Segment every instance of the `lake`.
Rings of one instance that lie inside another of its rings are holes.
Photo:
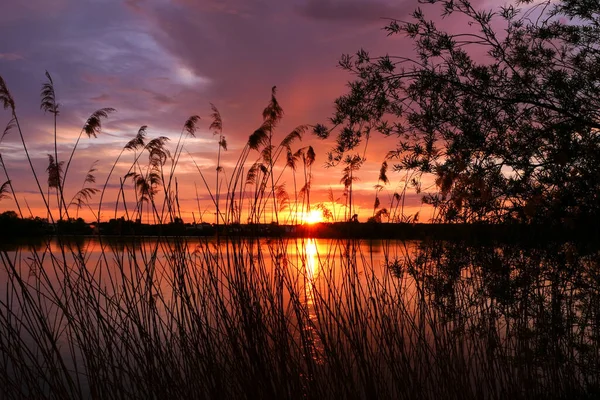
[[[600,393],[600,277],[598,249],[573,243],[547,243],[542,246],[482,245],[438,241],[418,242],[303,239],[183,238],[115,240],[104,238],[57,239],[2,247],[0,275],[0,376],[0,398],[408,398],[549,398],[592,398]]]

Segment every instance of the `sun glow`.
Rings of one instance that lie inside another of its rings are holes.
[[[312,210],[306,215],[305,222],[308,224],[313,224],[318,223],[323,221],[323,214],[321,210],[315,209],[316,210]]]

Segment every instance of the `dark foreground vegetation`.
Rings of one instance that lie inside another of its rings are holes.
[[[510,222],[567,224],[574,220],[598,219],[600,215],[600,176],[597,171],[600,163],[600,75],[600,2],[594,1],[561,0],[555,1],[524,0],[503,4],[489,11],[470,0],[432,0],[421,2],[434,4],[451,23],[449,31],[442,29],[425,14],[431,7],[416,10],[408,23],[391,19],[386,29],[389,35],[405,35],[413,41],[414,56],[394,53],[379,57],[362,50],[353,56],[344,56],[339,64],[355,76],[348,94],[338,98],[333,122],[337,127],[337,145],[329,155],[330,164],[361,165],[363,156],[358,146],[377,133],[396,139],[397,147],[388,153],[381,167],[380,186],[388,185],[388,167],[405,177],[404,183],[423,195],[423,201],[436,209],[437,218],[442,222]],[[324,138],[332,131],[322,126],[317,132]]]
[[[0,201],[12,197],[18,212],[1,214],[2,236],[38,235],[37,244],[0,246],[0,398],[97,399],[191,398],[340,399],[591,399],[600,397],[600,252],[597,244],[600,138],[598,134],[600,7],[596,2],[549,1],[523,12],[509,6],[492,13],[476,11],[468,1],[432,1],[443,5],[445,14],[465,15],[474,31],[458,35],[440,32],[417,10],[414,23],[390,22],[389,33],[404,32],[417,43],[417,59],[386,57],[372,60],[366,52],[342,59],[342,66],[358,74],[349,94],[338,99],[334,124],[341,128],[329,164],[342,165],[346,204],[342,224],[297,225],[303,221],[281,221],[280,212],[291,205],[303,213],[311,211],[310,186],[315,153],[311,146],[293,148],[308,128],[324,138],[332,132],[321,125],[299,127],[276,142],[274,134],[283,114],[273,91],[259,128],[250,135],[226,181],[219,155],[227,149],[220,112],[213,105],[211,129],[217,138],[216,180],[211,184],[197,168],[216,213],[215,226],[182,224],[176,171],[188,139],[196,133],[199,116],[187,119],[173,150],[167,137],[148,138],[146,125],[124,145],[100,189],[96,187],[95,166],[91,167],[81,188],[72,192],[66,178],[80,139],[96,137],[113,108],[99,109],[89,117],[69,155],[59,154],[55,133],[53,154],[48,155],[47,179],[42,180],[33,167],[11,93],[0,77],[0,102],[12,117],[1,138],[16,133],[24,148],[47,218],[24,218],[25,205],[17,198],[6,160],[0,159],[6,180],[0,187]],[[371,223],[356,224],[352,185],[364,158],[352,152],[374,130],[399,137],[398,147],[383,163]],[[424,176],[433,176],[434,188],[423,199],[435,209],[434,225],[415,224],[417,217],[404,215],[407,187],[421,193]],[[378,196],[388,182],[388,163],[405,178],[402,193],[395,193],[389,209],[382,209]],[[42,109],[56,120],[60,110],[49,73],[42,89]],[[489,64],[478,63],[466,52],[470,45],[486,47]],[[290,196],[280,178],[286,168],[292,173],[295,190]],[[340,238],[319,246],[312,240],[285,236],[320,236]],[[127,156],[131,161],[129,171],[115,180],[112,175]],[[355,236],[427,240],[362,242]],[[76,217],[82,208],[92,212],[97,223],[88,224]],[[187,228],[207,230],[204,238],[189,237]],[[505,37],[495,35],[495,22],[506,24]],[[112,177],[117,183],[117,193],[106,192]],[[109,195],[114,197],[108,208],[104,202]],[[296,171],[302,178],[296,191]],[[98,195],[97,209],[89,204]],[[261,229],[270,239],[259,239]],[[154,241],[141,235],[159,235]]]
[[[524,248],[512,244],[488,246],[433,241],[417,247],[386,241],[377,248],[384,253],[376,263],[372,252],[355,240],[333,241],[312,251],[305,241],[279,239],[261,243],[256,239],[225,239],[221,242],[176,238],[156,241],[98,241],[92,246],[61,241],[60,252],[47,245],[1,252],[4,285],[0,305],[0,398],[68,398],[137,399],[145,398],[434,399],[499,399],[596,398],[600,393],[600,281],[599,250],[570,243]]]

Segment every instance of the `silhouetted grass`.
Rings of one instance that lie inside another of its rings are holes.
[[[304,239],[219,237],[214,240],[179,236],[149,240],[133,236],[127,241],[115,241],[98,235],[93,241],[71,242],[59,228],[55,237],[36,247],[0,250],[0,398],[110,399],[191,398],[438,399],[593,397],[599,390],[600,281],[597,252],[586,252],[570,244],[548,250],[441,243],[382,243],[384,261],[380,262],[356,240],[334,241],[323,247]],[[274,146],[273,132],[282,115],[273,91],[260,128],[251,135],[226,183],[215,182],[228,188],[224,208],[214,195],[216,211],[224,223],[240,223],[243,214],[252,222],[263,222],[270,206],[275,216],[285,203],[280,171],[274,168],[281,154],[292,155],[285,165],[295,171],[294,161],[303,160],[304,187],[293,196],[310,205],[310,169],[315,153],[292,151],[290,146],[307,127],[299,127]],[[148,220],[164,224],[180,218],[176,172],[187,138],[196,133],[198,117],[187,119],[174,151],[169,150],[165,136],[147,140],[145,126],[123,148],[105,182],[101,198],[122,155],[131,152],[134,160],[120,182],[115,215],[120,202],[127,220]],[[50,159],[48,190],[38,189],[52,221],[70,217],[59,153]],[[91,115],[81,132],[95,137],[109,109],[101,109]],[[0,100],[11,113],[25,147],[11,95],[0,79]],[[43,91],[48,111],[58,116],[50,75]],[[248,169],[246,163],[255,150],[258,158]],[[50,189],[54,190],[57,212],[51,204]],[[217,127],[222,148],[222,127]],[[101,199],[96,217],[103,212]]]
[[[0,361],[5,373],[0,374],[2,394],[5,398],[376,398],[526,398],[592,396],[599,383],[598,311],[599,305],[597,253],[582,255],[568,245],[555,257],[542,250],[483,249],[438,244],[436,249],[385,243],[387,265],[374,265],[357,241],[335,241],[317,248],[322,252],[314,255],[313,242],[247,239],[212,241],[175,238],[169,240],[117,242],[98,241],[94,246],[48,243],[39,249],[1,252],[6,285],[0,304]]]

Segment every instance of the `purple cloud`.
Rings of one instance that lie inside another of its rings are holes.
[[[0,60],[13,61],[22,60],[24,57],[22,55],[15,53],[0,53]]]
[[[385,23],[380,17],[402,18],[419,5],[416,0],[402,2],[354,0],[292,0],[172,0],[105,0],[101,2],[84,2],[73,0],[33,0],[28,2],[8,2],[0,16],[0,37],[11,37],[0,49],[0,73],[13,93],[24,134],[42,182],[54,136],[51,116],[39,109],[39,94],[46,69],[52,74],[61,108],[58,124],[59,159],[66,159],[84,122],[92,112],[101,107],[113,107],[118,110],[103,123],[103,132],[98,138],[82,141],[69,176],[75,190],[92,161],[99,158],[98,181],[103,181],[115,155],[142,125],[148,125],[149,136],[167,135],[176,140],[186,119],[194,113],[202,117],[196,139],[188,142],[185,147],[204,170],[208,182],[214,182],[216,140],[209,131],[209,102],[215,103],[222,114],[229,150],[221,157],[226,170],[234,164],[250,133],[260,125],[262,110],[269,100],[271,86],[278,85],[278,98],[286,113],[276,135],[279,139],[299,124],[326,122],[333,112],[333,100],[346,91],[346,82],[354,78],[336,66],[341,54],[364,48],[376,56],[389,51],[400,53],[411,51],[411,42],[387,38],[381,29]],[[0,146],[0,150],[17,185],[18,197],[26,194],[31,207],[40,207],[41,202],[31,195],[34,184],[17,136],[13,131]],[[331,144],[307,135],[299,145],[317,148],[313,198],[316,202],[325,200],[328,186],[341,192],[340,171],[324,170],[322,166]],[[182,199],[193,198],[195,181],[203,197],[201,182],[187,154],[178,176]],[[371,146],[361,181],[371,188],[384,150],[392,146]],[[356,197],[367,211],[373,205],[370,191]],[[9,114],[0,109],[0,131],[9,120]],[[195,208],[194,200],[181,207]],[[12,207],[3,201],[0,211]],[[127,172],[119,167],[118,174]]]
[[[379,1],[359,0],[307,0],[306,3],[298,7],[299,12],[304,16],[318,20],[329,21],[363,22],[364,23],[381,22],[387,18],[403,18],[405,15],[413,10],[414,4],[405,2],[398,4],[398,2],[391,3]]]

